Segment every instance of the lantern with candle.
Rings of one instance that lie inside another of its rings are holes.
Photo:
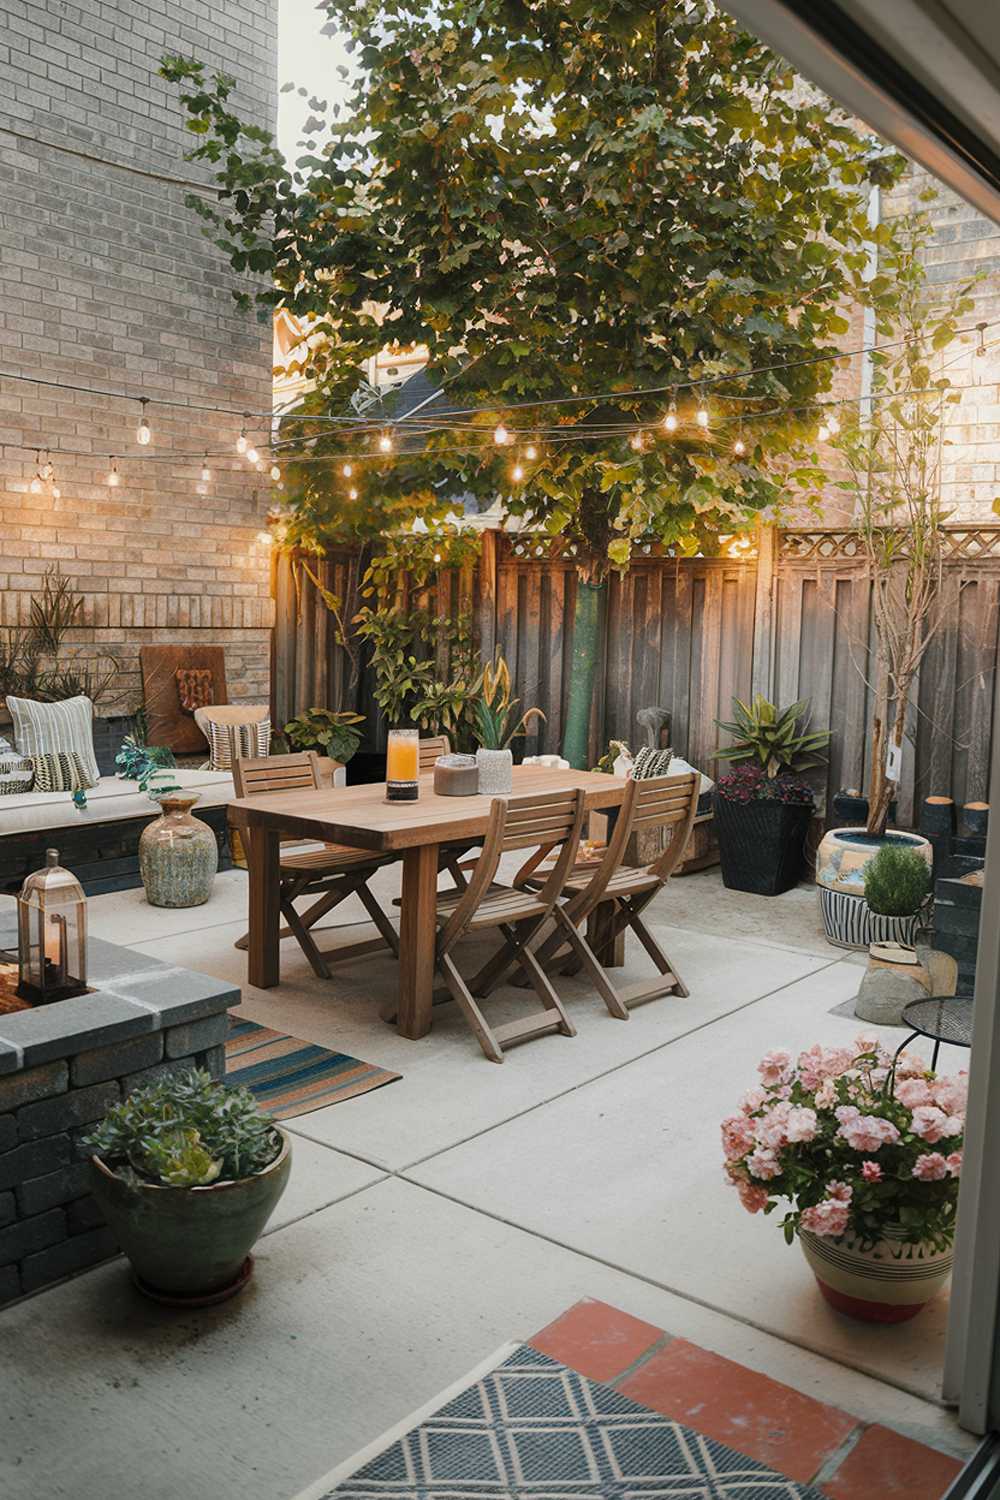
[[[386,795],[388,801],[402,801],[417,800],[419,793],[418,768],[419,756],[417,729],[398,729],[391,729],[388,736],[386,776],[387,788]]]
[[[59,864],[58,851],[51,849],[46,852],[46,866],[27,877],[18,899],[18,947],[19,973],[18,996],[39,1005],[86,993],[86,898],[77,878]]]

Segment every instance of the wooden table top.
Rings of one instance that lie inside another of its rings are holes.
[[[420,776],[420,796],[416,802],[386,802],[384,783],[343,788],[322,788],[280,792],[236,800],[228,805],[229,821],[237,826],[269,828],[284,833],[384,852],[481,836],[486,831],[492,800],[491,796],[453,797],[434,794],[433,773]],[[530,766],[513,767],[513,795],[584,788],[588,810],[619,806],[627,782],[608,774]]]

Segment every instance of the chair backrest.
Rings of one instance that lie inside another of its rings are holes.
[[[233,765],[234,786],[238,798],[290,790],[313,789],[319,786],[318,758],[314,750],[261,758],[238,758]]]
[[[585,811],[585,794],[581,788],[494,799],[482,851],[471,874],[468,885],[441,935],[442,942],[446,947],[464,930],[493,881],[502,853],[530,847],[561,848],[558,857],[538,895],[543,902],[555,902],[576,859]]]
[[[429,772],[433,770],[436,760],[442,756],[450,753],[450,740],[445,734],[418,740],[418,774]]]

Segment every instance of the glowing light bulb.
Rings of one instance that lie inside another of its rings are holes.
[[[827,441],[831,435],[829,427],[825,424],[823,424],[819,427],[817,435],[818,441],[823,442]]]
[[[433,556],[434,563],[440,563],[442,560],[442,554],[439,552],[435,552]]]
[[[348,498],[353,501],[358,499],[358,491],[355,487],[351,487],[348,492]]]
[[[529,444],[525,449],[525,456],[527,460],[534,461],[537,457],[537,449],[535,445]]]
[[[251,446],[246,449],[246,458],[248,463],[255,464],[259,462],[259,454],[255,447]]]
[[[264,546],[270,546],[272,543],[272,536],[269,531],[263,530],[257,533],[256,540],[259,545]]]
[[[270,472],[270,476],[273,481],[278,481],[281,477],[281,471],[279,465],[276,463],[271,466]]]
[[[742,438],[737,438],[734,444],[733,453],[738,456],[742,456],[746,452],[745,444]]]
[[[41,493],[43,486],[41,476],[37,471],[30,481],[29,489],[31,493],[36,494]]]
[[[208,463],[208,456],[206,452],[205,461],[202,468],[200,477],[203,484],[208,484],[211,479],[211,472]]]
[[[703,406],[696,411],[696,421],[697,425],[704,429],[708,427],[709,421],[709,414],[706,408]]]
[[[393,440],[391,435],[387,432],[381,434],[378,441],[379,450],[385,453],[391,452],[393,448]]]
[[[51,492],[53,499],[58,500],[61,496],[61,489],[57,485],[53,484]]]
[[[353,465],[349,462],[345,462],[342,466],[341,472],[344,478],[350,478],[353,473]]]
[[[263,472],[265,465],[263,460],[259,456],[254,463],[255,470],[259,472]]]
[[[116,461],[113,456],[110,456],[111,467],[106,478],[107,485],[110,487],[118,487],[120,483],[120,478]]]
[[[643,434],[640,432],[632,434],[629,440],[630,446],[634,451],[638,452],[642,451],[644,445]]]
[[[510,434],[502,422],[497,425],[494,431],[493,437],[494,443],[498,446],[504,446],[510,441]]]
[[[517,463],[513,467],[511,471],[511,477],[514,482],[521,482],[524,477],[524,470],[521,464]]]
[[[663,420],[663,427],[668,433],[672,433],[676,431],[678,424],[678,420],[675,403],[671,402],[669,409]]]
[[[140,405],[141,409],[139,425],[136,434],[136,442],[145,447],[150,444],[152,436],[146,413],[147,398],[140,398]]]

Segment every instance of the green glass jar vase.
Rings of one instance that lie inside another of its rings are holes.
[[[185,908],[204,904],[210,897],[218,865],[218,848],[215,835],[208,825],[192,815],[191,810],[198,800],[198,794],[174,792],[161,798],[161,815],[144,829],[139,842],[140,870],[148,902],[158,907]]]

